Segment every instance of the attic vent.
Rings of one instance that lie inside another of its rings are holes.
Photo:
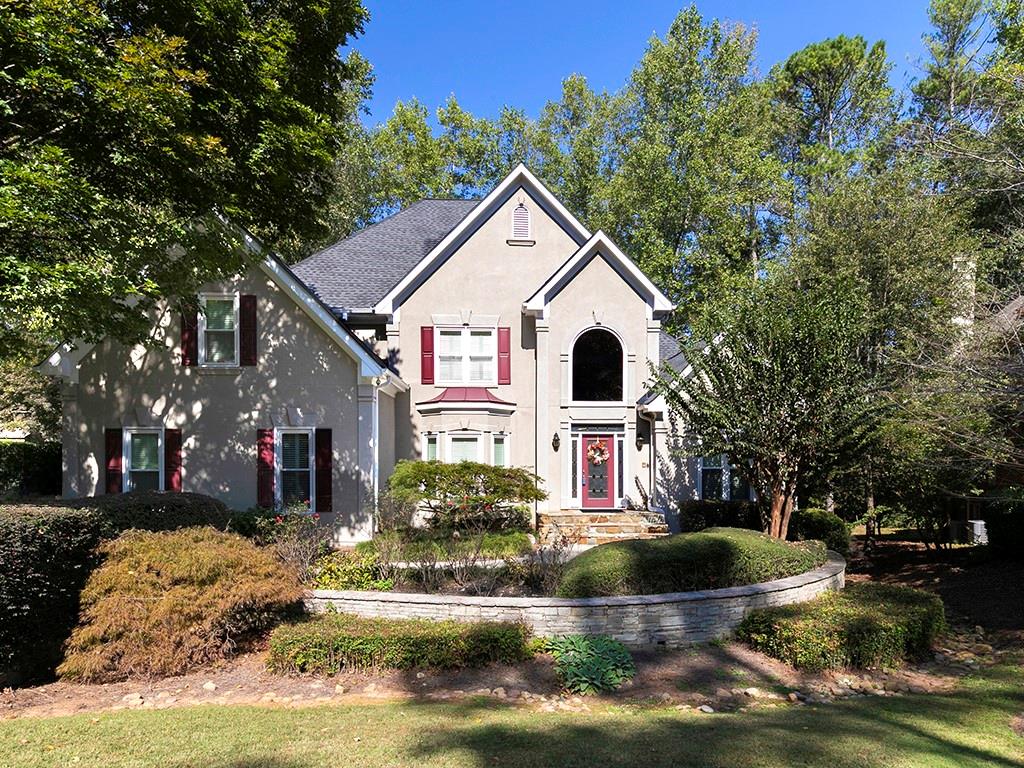
[[[523,202],[519,202],[513,214],[512,240],[530,240],[531,231],[530,212]]]

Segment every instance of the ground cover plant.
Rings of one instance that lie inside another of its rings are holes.
[[[419,619],[366,618],[343,614],[329,613],[296,623],[279,626],[270,636],[267,665],[272,671],[323,674],[334,674],[346,669],[406,669],[420,667],[455,668],[480,665],[493,662],[514,663],[529,657],[530,651],[527,645],[529,630],[524,625],[504,622],[465,623]]]
[[[872,583],[849,584],[843,591],[831,592],[812,601],[757,611],[747,616],[737,631],[737,636],[755,649],[802,669],[813,670],[850,667],[859,668],[888,668],[927,654],[945,627],[944,610],[940,598],[934,594],[910,588]]]
[[[571,635],[544,639],[538,645],[538,649],[553,654],[556,671],[565,690],[571,693],[586,695],[613,691],[635,675],[635,666],[628,650],[623,644],[611,638],[603,636]]]
[[[815,540],[823,542],[827,548],[844,555],[848,554],[850,547],[851,526],[837,515],[824,509],[812,508],[794,510],[790,523],[791,538],[804,541],[809,540]]]
[[[356,551],[338,551],[330,553],[316,562],[312,569],[312,579],[311,586],[318,589],[343,590],[371,590],[386,591],[392,589],[394,585],[393,580],[383,576],[379,559],[373,551],[358,550]]]
[[[826,559],[824,546],[817,542],[787,543],[755,531],[726,528],[713,528],[701,532],[680,534],[659,539],[622,541],[601,545],[580,554],[567,564],[556,594],[561,597],[583,597],[663,593],[718,588],[757,583],[799,574],[821,565]]]
[[[100,540],[101,520],[95,511],[32,505],[0,507],[0,657],[0,687],[48,674],[61,659],[61,645],[71,632],[79,608],[79,593],[96,561],[94,550]]]
[[[164,532],[129,531],[100,549],[105,561],[91,574],[81,594],[82,616],[68,643],[66,658],[57,670],[62,677],[88,682],[104,682],[136,677],[155,677],[180,674],[192,668],[231,656],[290,611],[294,610],[303,595],[296,574],[282,565],[274,554],[239,536],[203,527]]]

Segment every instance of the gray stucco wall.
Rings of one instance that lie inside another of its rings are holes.
[[[321,330],[260,268],[236,279],[204,287],[206,291],[256,294],[258,305],[258,366],[217,370],[181,366],[180,315],[165,308],[154,317],[153,345],[129,347],[107,338],[81,362],[78,384],[65,387],[65,495],[88,496],[104,493],[104,428],[156,426],[182,429],[182,489],[217,496],[233,508],[244,509],[257,503],[256,429],[295,426],[332,428],[333,448],[333,515],[339,543],[369,537],[368,505],[372,488],[372,388],[359,380],[357,363]],[[393,454],[393,437],[384,439],[381,452],[387,461]],[[383,433],[393,432],[393,407]]]
[[[580,633],[608,635],[634,647],[655,645],[680,646],[729,637],[748,612],[756,609],[806,601],[844,585],[846,561],[839,555],[830,551],[828,561],[820,568],[789,578],[747,586],[713,590],[656,595],[577,599],[478,597],[376,592],[315,590],[308,594],[307,609],[314,612],[324,612],[330,608],[339,612],[371,617],[447,619],[462,621],[509,621],[529,624],[538,637]]]

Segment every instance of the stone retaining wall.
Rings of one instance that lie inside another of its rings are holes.
[[[536,635],[545,636],[582,633],[608,635],[634,647],[649,645],[680,646],[728,637],[747,613],[754,609],[806,601],[826,591],[844,587],[846,561],[839,555],[829,551],[828,561],[821,567],[793,577],[747,586],[701,591],[652,595],[570,599],[456,596],[391,592],[314,590],[307,596],[307,608],[313,612],[324,612],[330,607],[339,612],[371,617],[449,619],[461,621],[497,620],[522,622],[531,625]]]

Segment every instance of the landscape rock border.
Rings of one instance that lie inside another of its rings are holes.
[[[750,585],[720,589],[651,595],[581,598],[460,596],[414,593],[335,590],[313,590],[307,593],[306,609],[314,613],[333,611],[370,617],[446,619],[461,621],[510,621],[528,624],[539,637],[572,634],[598,634],[610,636],[632,647],[658,645],[676,647],[726,638],[731,635],[746,614],[753,610],[806,601],[830,590],[844,588],[846,559],[830,550],[825,564],[804,573],[782,579]]]

